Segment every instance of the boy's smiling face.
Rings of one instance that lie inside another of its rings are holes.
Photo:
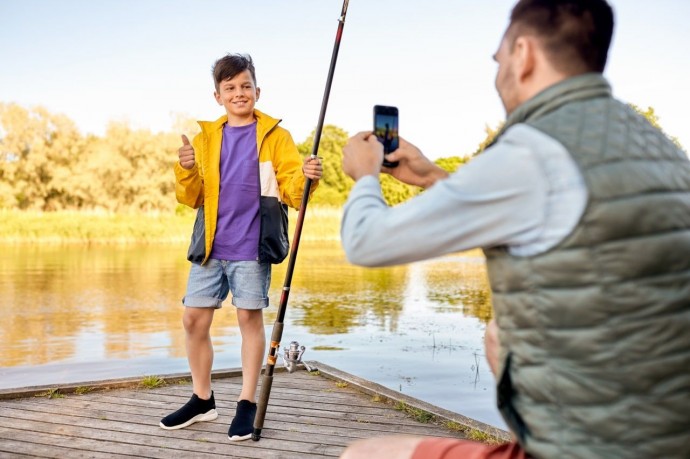
[[[219,105],[224,106],[228,115],[228,123],[231,125],[243,125],[252,123],[254,121],[253,110],[260,93],[260,89],[256,85],[249,70],[244,70],[230,79],[223,80],[219,85],[218,90],[214,92],[214,96]]]

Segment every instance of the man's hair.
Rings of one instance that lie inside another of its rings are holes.
[[[248,69],[250,73],[255,86],[256,86],[256,81],[255,68],[251,56],[247,54],[246,55],[238,54],[227,54],[215,62],[212,68],[212,72],[214,80],[216,91],[219,91],[220,82],[233,78],[240,73]]]
[[[535,35],[540,41],[550,62],[557,70],[571,75],[592,72],[602,73],[605,67],[614,25],[613,11],[606,0],[520,0],[512,10],[507,37],[513,42],[519,35]]]

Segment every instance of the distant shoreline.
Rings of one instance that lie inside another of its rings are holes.
[[[133,214],[118,214],[72,211],[40,212],[31,211],[1,210],[0,215],[0,245],[22,245],[27,244],[50,245],[99,244],[109,245],[132,244],[180,244],[189,242],[195,214],[191,210],[180,214],[149,213]],[[321,206],[308,206],[302,233],[302,240],[339,241],[340,220],[342,212],[340,208]],[[291,209],[289,217],[290,224],[289,237],[293,237],[297,211]]]

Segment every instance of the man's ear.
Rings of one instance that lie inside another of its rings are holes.
[[[257,87],[256,90],[256,101],[258,101],[260,94],[261,91],[259,87]]]
[[[525,36],[520,36],[516,38],[513,49],[513,53],[515,57],[515,64],[514,68],[518,81],[523,82],[531,76],[535,70],[536,60],[536,44],[533,37]]]
[[[215,90],[213,94],[215,99],[219,105],[222,105],[222,100],[221,102],[220,94],[216,91]]]

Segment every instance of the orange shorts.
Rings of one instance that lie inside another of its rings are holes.
[[[412,459],[530,459],[527,454],[518,443],[514,442],[498,445],[488,445],[472,441],[443,438],[430,438],[423,441],[418,445],[413,454]]]

